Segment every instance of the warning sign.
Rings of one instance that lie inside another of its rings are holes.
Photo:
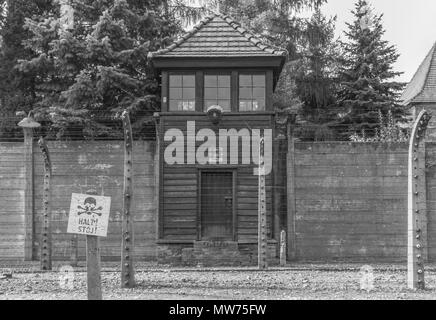
[[[73,193],[72,196],[68,224],[67,232],[76,234],[91,235],[105,237],[107,236],[108,223],[109,219],[111,198],[109,197]]]

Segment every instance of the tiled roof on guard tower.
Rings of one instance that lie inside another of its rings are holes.
[[[193,29],[167,48],[158,51],[153,53],[151,57],[250,57],[257,56],[261,57],[276,56],[286,56],[286,51],[282,49],[262,44],[260,40],[229,17],[221,14],[214,14],[201,20]]]
[[[401,100],[403,105],[407,105],[415,103],[436,103],[436,43],[435,43],[426,57],[419,67],[417,71],[411,81],[406,88],[402,95]]]

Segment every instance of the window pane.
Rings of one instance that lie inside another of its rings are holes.
[[[239,111],[251,111],[252,109],[252,102],[249,100],[241,100],[240,102]]]
[[[182,76],[180,75],[170,75],[170,87],[182,87]]]
[[[256,87],[265,87],[265,75],[253,75],[253,86]]]
[[[252,97],[252,88],[250,87],[248,88],[240,88],[239,93],[239,95],[240,99],[244,100],[247,99],[251,99]]]
[[[179,111],[179,102],[181,101],[177,100],[170,100],[170,106],[169,104],[170,110],[171,111]]]
[[[253,101],[253,111],[264,111],[265,109],[265,100],[257,100]]]
[[[260,88],[259,87],[257,88],[253,88],[253,98],[256,99],[265,99],[265,89],[264,87]]]
[[[195,89],[193,88],[183,88],[183,99],[186,100],[195,100]]]
[[[206,112],[208,108],[217,104],[217,101],[215,100],[206,100],[205,103],[205,110]]]
[[[230,76],[228,75],[219,75],[218,78],[218,87],[223,88],[230,88]]]
[[[252,86],[252,76],[250,75],[240,75],[239,78],[239,86],[242,87],[247,87]]]
[[[215,75],[205,75],[204,79],[206,89],[208,87],[217,87],[217,76]]]
[[[190,87],[195,88],[195,75],[183,75],[183,87]]]
[[[178,99],[182,99],[183,95],[182,97],[182,88],[170,87],[170,99],[174,99],[172,100]]]
[[[182,109],[185,111],[194,111],[195,109],[195,101],[183,101],[182,105],[183,105]]]
[[[218,99],[230,99],[230,88],[219,88],[218,91]]]
[[[217,88],[205,88],[205,99],[208,100],[213,99],[217,99]]]
[[[230,100],[219,100],[218,103],[218,105],[222,107],[224,111],[231,111],[230,104]]]

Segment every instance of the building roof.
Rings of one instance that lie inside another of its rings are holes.
[[[201,21],[188,32],[168,47],[151,54],[152,57],[181,57],[183,58],[194,57],[282,57],[287,55],[286,50],[263,44],[255,36],[229,17],[221,14],[213,14],[201,20]]]
[[[401,97],[402,104],[407,105],[415,103],[436,103],[436,42],[419,67],[417,71],[411,81],[407,86]]]

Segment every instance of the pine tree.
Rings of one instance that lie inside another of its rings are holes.
[[[203,15],[207,12],[215,12],[219,9],[221,13],[229,15],[268,43],[288,50],[291,60],[295,58],[298,53],[298,41],[301,36],[306,18],[301,17],[299,13],[306,9],[316,9],[328,0],[195,0],[171,0],[172,6],[176,7],[185,4],[185,6],[181,6],[182,10],[190,8]],[[198,5],[195,7],[191,6],[194,2]],[[188,19],[190,23],[193,19]]]
[[[358,0],[352,12],[355,18],[354,23],[348,24],[348,31],[344,33],[348,39],[347,43],[342,43],[344,54],[340,74],[340,88],[338,94],[340,105],[338,116],[339,130],[343,138],[347,138],[351,133],[366,130],[369,136],[375,134],[375,130],[379,125],[379,109],[385,116],[390,109],[395,119],[400,120],[406,111],[397,104],[399,94],[404,87],[404,84],[392,80],[403,73],[393,71],[393,65],[399,57],[396,48],[383,38],[385,31],[382,24],[382,15],[373,14],[373,10],[365,0]]]
[[[331,109],[335,107],[336,101],[335,93],[336,89],[337,61],[338,51],[334,42],[335,18],[326,18],[318,8],[310,20],[306,22],[303,31],[300,54],[302,58],[298,60],[298,67],[295,71],[296,93],[303,104],[299,112],[300,116],[301,132],[296,132],[302,139],[317,140],[329,140],[334,139],[334,133],[327,125],[333,120]]]
[[[52,5],[52,0],[5,0],[0,2],[1,13],[0,16],[0,24],[1,28],[0,35],[1,39],[0,62],[0,133],[4,134],[8,133],[11,134],[16,131],[15,118],[16,111],[28,111],[32,108],[32,104],[34,99],[34,78],[32,74],[23,75],[16,71],[15,66],[18,60],[32,57],[32,51],[24,49],[23,41],[29,38],[31,35],[24,27],[25,18],[36,16],[44,16]]]
[[[72,0],[74,11],[74,29],[61,28],[58,14],[41,22],[28,19],[26,25],[34,36],[26,44],[36,57],[19,62],[19,68],[23,74],[32,73],[37,74],[36,92],[37,98],[35,114],[41,121],[45,121],[58,136],[65,135],[71,137],[112,137],[120,135],[120,122],[114,119],[124,110],[129,110],[136,134],[145,134],[153,132],[151,115],[159,109],[158,87],[155,75],[150,65],[148,57],[149,52],[157,50],[171,42],[171,37],[179,32],[179,27],[171,15],[166,15],[164,8],[165,1],[115,0]]]

